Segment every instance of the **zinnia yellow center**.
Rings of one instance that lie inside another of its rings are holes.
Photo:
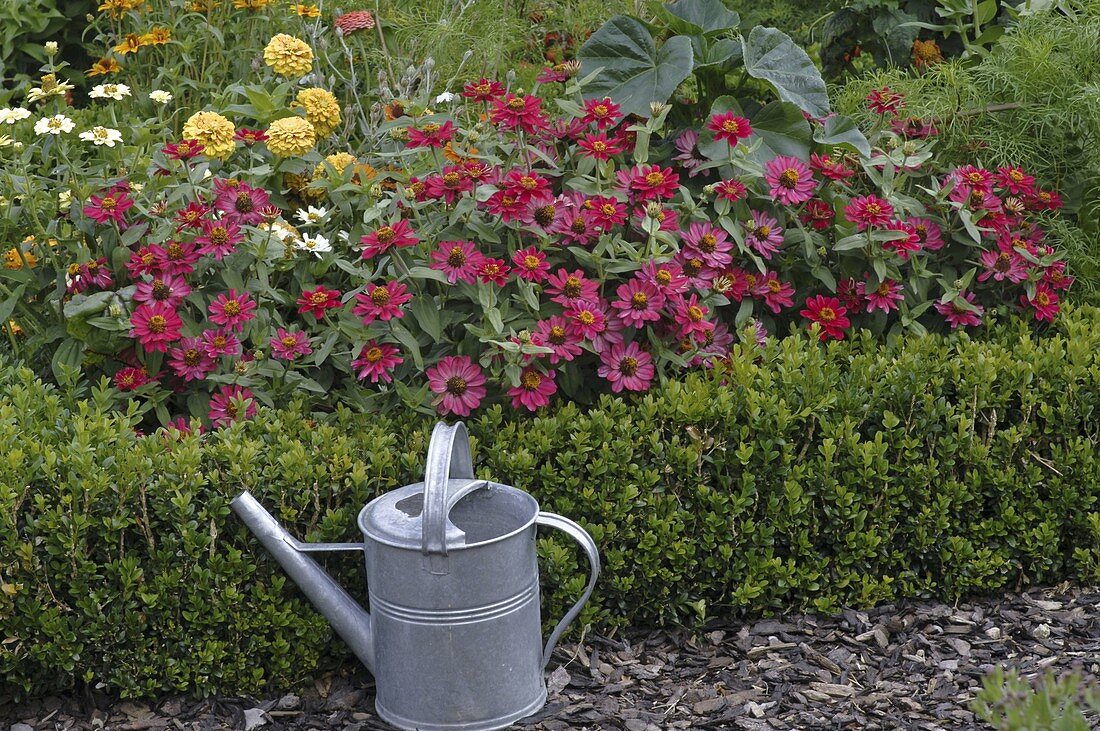
[[[788,168],[780,175],[779,180],[780,184],[784,187],[792,189],[796,187],[800,179],[799,173],[796,169]]]
[[[578,314],[577,318],[582,324],[587,326],[594,324],[595,320],[595,315],[591,312],[586,310]]]
[[[536,270],[540,265],[540,260],[536,256],[532,255],[528,255],[524,257],[523,263],[525,268],[532,271]]]
[[[160,334],[165,332],[167,323],[165,317],[160,315],[154,315],[148,319],[148,329],[155,334]]]
[[[365,360],[369,363],[376,363],[383,359],[383,352],[379,347],[375,346],[369,348],[364,355]]]
[[[240,314],[241,310],[241,304],[236,300],[227,300],[222,308],[225,315],[234,316]]]
[[[375,287],[370,294],[370,298],[373,303],[378,306],[383,306],[389,303],[391,299],[389,292],[385,287]]]
[[[638,369],[638,363],[636,359],[632,357],[624,357],[620,363],[619,369],[621,373],[629,377],[635,375]]]
[[[533,371],[527,371],[521,377],[521,384],[524,389],[529,390],[534,390],[538,388],[541,383],[542,378],[541,375]]]
[[[645,180],[648,185],[655,186],[665,183],[665,177],[663,173],[654,171],[646,175]]]
[[[567,297],[574,298],[578,297],[581,293],[581,283],[580,279],[574,276],[567,277],[567,279],[563,287],[563,292]]]
[[[456,376],[449,378],[446,382],[446,391],[454,395],[462,395],[467,389],[467,383],[463,378]]]
[[[389,244],[395,239],[396,233],[392,227],[388,226],[384,226],[376,231],[376,238],[380,244]]]
[[[822,307],[819,312],[819,319],[824,320],[822,321],[830,322],[836,319],[836,315],[835,311],[831,308],[827,307]]]
[[[550,328],[548,336],[548,340],[555,345],[560,345],[564,343],[565,339],[565,329],[559,325],[555,325]]]
[[[315,305],[320,305],[324,304],[328,302],[328,295],[324,292],[318,292],[311,293],[309,300]]]
[[[700,240],[700,249],[707,253],[710,253],[716,251],[717,239],[713,234],[708,233],[702,236]]]
[[[189,348],[183,352],[183,361],[188,366],[197,366],[201,361],[201,356],[198,350],[193,348]]]
[[[447,260],[448,265],[452,267],[461,267],[466,263],[467,257],[463,250],[458,247],[453,247],[450,251]]]
[[[694,306],[689,307],[687,312],[689,319],[695,322],[701,322],[704,316],[702,310],[698,306],[692,305]]]

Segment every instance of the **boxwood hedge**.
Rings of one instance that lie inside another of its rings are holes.
[[[605,570],[584,622],[689,623],[713,616],[873,604],[908,597],[955,597],[1040,582],[1100,580],[1100,309],[1083,307],[1068,313],[1040,337],[1025,322],[1001,325],[980,342],[963,335],[877,343],[868,336],[822,346],[803,337],[736,349],[728,367],[693,375],[638,398],[605,398],[587,412],[568,404],[534,417],[491,408],[470,421],[478,474],[529,489],[544,506],[584,523],[602,547]],[[249,489],[295,533],[309,540],[354,540],[354,513],[373,495],[419,479],[433,420],[398,414],[307,414],[294,406],[206,436],[136,435],[139,411],[111,412],[104,384],[81,395],[41,384],[26,369],[0,365],[0,598],[0,694],[29,695],[83,682],[123,693],[247,691],[292,683],[349,654],[229,511],[228,500],[241,489]],[[556,617],[583,586],[582,558],[564,537],[541,537],[545,617]],[[366,592],[357,562],[334,558],[327,563],[360,597]]]

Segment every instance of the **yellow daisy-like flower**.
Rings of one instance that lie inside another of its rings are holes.
[[[150,44],[142,39],[138,34],[131,33],[126,35],[123,41],[117,45],[113,47],[114,52],[124,56],[128,54],[137,52],[142,47]]]
[[[92,77],[117,73],[121,70],[121,66],[115,58],[105,57],[94,63],[90,69],[86,72],[86,76]]]
[[[3,264],[5,269],[14,270],[22,269],[24,265],[30,268],[36,267],[37,261],[37,257],[28,251],[22,252],[15,248],[11,248],[4,253],[2,257]]]
[[[150,32],[140,36],[140,40],[147,45],[162,45],[168,43],[171,39],[171,30],[166,27],[154,27]]]
[[[234,0],[234,7],[238,9],[255,10],[259,10],[265,8],[270,4],[271,0]]]
[[[104,0],[97,8],[100,12],[105,12],[111,17],[116,19],[126,12],[137,8],[144,4],[145,0]]]
[[[269,150],[274,154],[281,157],[290,157],[304,154],[314,147],[316,143],[316,134],[313,127],[307,120],[297,116],[292,116],[273,121],[267,130],[268,138],[266,144]]]
[[[237,146],[234,140],[235,126],[227,119],[218,113],[202,111],[193,114],[184,125],[182,138],[196,140],[204,146],[204,154],[210,157],[224,160],[230,156]]]
[[[338,99],[330,92],[321,88],[305,88],[297,93],[296,102],[291,106],[303,108],[308,122],[312,124],[319,139],[329,136],[341,122],[341,114]]]
[[[312,70],[313,52],[309,45],[299,39],[289,35],[280,33],[274,36],[265,48],[263,55],[266,64],[279,74],[289,78],[304,76]]]
[[[320,9],[315,5],[301,3],[291,5],[291,11],[302,17],[315,18],[321,15]]]
[[[24,334],[23,329],[19,326],[17,322],[9,319],[8,322],[7,327],[13,336],[20,336]]]
[[[188,12],[200,13],[205,14],[209,12],[220,5],[220,0],[192,0],[187,7]]]

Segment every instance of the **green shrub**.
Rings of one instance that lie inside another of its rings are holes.
[[[983,687],[972,706],[978,717],[998,731],[1089,731],[1100,718],[1100,694],[1096,687],[1084,684],[1079,673],[1073,672],[1057,678],[1049,669],[1031,683],[1020,677],[1015,669],[1007,673],[999,666],[983,680]]]
[[[493,406],[470,422],[478,473],[531,491],[545,508],[580,520],[601,546],[605,570],[582,622],[679,624],[714,616],[802,609],[825,611],[914,597],[952,598],[1032,583],[1100,578],[1100,308],[1071,309],[1041,338],[1024,322],[1003,323],[978,342],[963,334],[877,342],[868,334],[823,346],[797,334],[765,348],[736,345],[728,369],[686,377],[633,400],[606,396],[590,411],[568,404],[535,418]],[[355,512],[372,496],[420,478],[433,419],[395,414],[309,416],[299,408],[260,411],[254,420],[199,437],[164,431],[140,438],[133,431],[139,410],[111,411],[105,383],[82,396],[43,385],[26,368],[0,367],[0,439],[6,446],[0,467],[0,696],[42,693],[82,681],[133,696],[165,691],[246,691],[291,683],[315,672],[318,664],[346,659],[347,651],[230,512],[227,501],[241,489],[250,490],[294,533],[305,540],[353,540]],[[583,559],[564,537],[541,539],[546,619],[559,616],[584,585]],[[350,559],[328,559],[329,565],[360,598],[366,593],[358,564]]]

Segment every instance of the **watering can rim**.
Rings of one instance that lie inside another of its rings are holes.
[[[419,532],[410,534],[408,541],[404,542],[381,534],[366,524],[367,515],[379,502],[405,499],[424,492],[424,482],[416,482],[389,491],[372,499],[359,511],[356,523],[364,539],[364,547],[368,540],[375,543],[408,550],[422,551]],[[480,541],[447,547],[447,551],[458,551],[482,547],[509,539],[523,533],[536,523],[541,510],[538,500],[531,494],[517,487],[487,480],[477,480],[482,484],[475,492],[485,489],[506,491],[511,492],[530,502],[533,509],[529,518],[520,526],[504,534]]]

